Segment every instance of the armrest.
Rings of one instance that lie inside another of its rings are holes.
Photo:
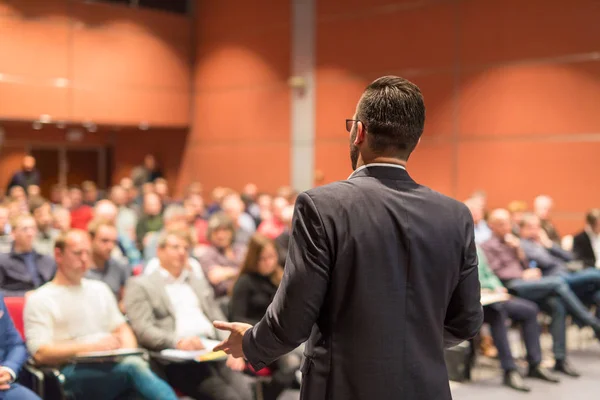
[[[66,398],[63,386],[65,378],[58,368],[42,366],[38,366],[31,358],[23,367],[23,372],[30,375],[31,381],[30,387],[42,398],[57,399],[61,400]]]

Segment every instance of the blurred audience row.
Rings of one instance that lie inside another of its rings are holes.
[[[484,305],[484,320],[489,326],[492,341],[483,339],[482,344],[494,342],[495,348],[483,348],[484,352],[499,357],[504,374],[504,384],[516,390],[527,392],[531,389],[525,382],[513,358],[507,332],[509,320],[521,327],[527,353],[528,369],[525,376],[555,383],[560,381],[555,372],[576,377],[581,375],[567,359],[567,320],[569,316],[577,326],[591,328],[597,339],[600,339],[600,209],[593,209],[587,214],[582,231],[573,237],[561,237],[552,221],[552,198],[544,195],[536,197],[533,202],[533,209],[529,210],[525,202],[518,201],[512,202],[507,209],[497,209],[487,212],[485,195],[478,194],[464,202],[472,213],[475,225],[474,238],[477,247],[482,298],[491,294],[510,293],[511,297]],[[552,372],[542,366],[542,353],[540,343],[541,328],[538,317],[541,311],[549,317],[548,329],[553,342],[554,367]]]
[[[223,340],[223,334],[212,327],[211,321],[229,319],[256,323],[262,318],[276,291],[282,277],[296,193],[283,187],[274,195],[259,192],[255,184],[247,184],[241,193],[227,188],[217,188],[211,192],[211,202],[205,207],[201,184],[189,185],[182,200],[171,198],[168,183],[159,173],[147,173],[139,169],[103,194],[92,181],[68,188],[55,185],[49,199],[41,198],[37,182],[15,179],[0,207],[0,290],[5,297],[25,297],[25,343],[36,364],[58,367],[65,378],[65,389],[76,398],[113,399],[133,391],[143,398],[175,398],[172,388],[194,399],[252,399],[252,392],[247,380],[241,375],[247,368],[243,360],[229,359],[208,364],[174,363],[151,357],[149,363],[133,355],[111,365],[72,364],[73,357],[87,352],[141,347],[151,352],[173,349],[197,352],[205,347],[204,339]],[[284,389],[299,386],[298,370],[302,352],[300,348],[270,366],[271,381],[263,390],[264,399],[275,399]]]

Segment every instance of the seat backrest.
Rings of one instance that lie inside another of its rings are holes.
[[[25,338],[24,331],[24,326],[23,313],[25,302],[25,297],[5,297],[4,300],[8,311],[15,326],[15,327],[20,334],[24,341]]]

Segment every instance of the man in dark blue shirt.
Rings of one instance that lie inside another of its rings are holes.
[[[538,268],[542,271],[543,276],[561,276],[571,289],[584,304],[591,305],[596,305],[596,317],[600,319],[600,269],[592,268],[585,268],[582,270],[574,272],[570,272],[566,264],[575,260],[572,253],[564,250],[549,238],[541,227],[540,219],[536,215],[528,214],[523,217],[520,230],[521,236],[521,246],[528,260],[535,263]]]
[[[34,218],[30,215],[20,215],[15,221],[12,227],[12,233],[14,240],[10,253],[6,254],[0,254],[0,292],[6,296],[24,296],[25,292],[35,289],[52,279],[55,273],[56,268],[54,260],[50,257],[39,254],[33,248],[33,243],[37,233],[37,227]]]

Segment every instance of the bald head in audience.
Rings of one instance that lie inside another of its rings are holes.
[[[488,220],[488,224],[494,235],[502,239],[508,234],[511,233],[511,228],[510,213],[505,209],[494,209],[490,214]]]
[[[97,202],[94,208],[94,218],[99,219],[109,222],[114,223],[116,220],[118,212],[117,208],[114,203],[109,200],[101,200]]]

